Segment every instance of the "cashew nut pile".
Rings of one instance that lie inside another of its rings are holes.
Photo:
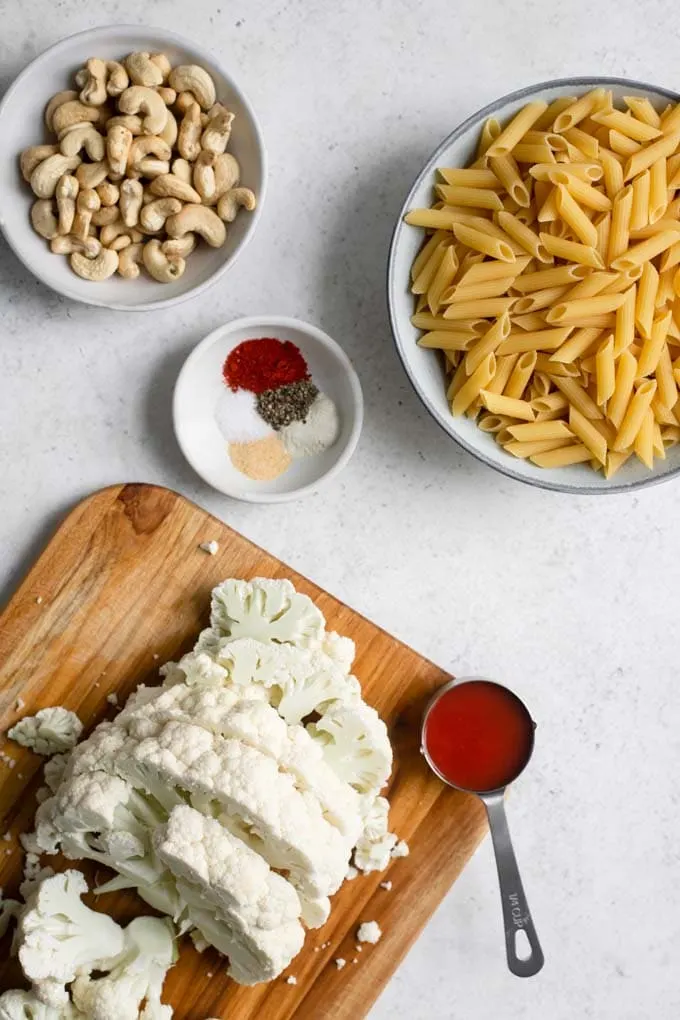
[[[212,248],[224,245],[227,224],[233,222],[241,206],[251,212],[257,204],[253,191],[240,185],[240,166],[226,150],[235,116],[216,100],[215,84],[205,69],[197,65],[171,66],[166,54],[139,52],[128,55],[122,62],[92,58],[74,75],[77,89],[58,92],[48,103],[44,114],[48,130],[58,141],[29,147],[20,156],[21,173],[37,197],[31,209],[31,221],[36,232],[49,241],[52,252],[69,256],[71,268],[85,280],[103,281],[117,272],[126,279],[137,278],[142,266],[152,278],[165,284],[181,277],[199,236]]]

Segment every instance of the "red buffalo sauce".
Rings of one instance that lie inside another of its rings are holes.
[[[424,727],[423,742],[428,755],[439,774],[454,785],[467,790],[483,792],[502,788],[520,773],[530,757],[533,745],[534,724],[525,706],[511,691],[490,681],[478,680],[456,684],[442,694],[428,711]]]

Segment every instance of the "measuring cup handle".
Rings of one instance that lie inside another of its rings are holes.
[[[501,896],[504,924],[507,961],[510,972],[521,977],[528,977],[540,972],[544,962],[544,956],[535,930],[522,884],[512,844],[504,806],[504,791],[483,796],[487,813],[496,860]],[[518,956],[517,938],[520,931],[524,931],[529,943],[530,955],[523,959]]]

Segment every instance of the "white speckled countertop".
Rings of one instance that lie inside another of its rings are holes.
[[[495,873],[488,841],[480,850],[370,1014],[372,1020],[675,1020],[680,1014],[680,817],[675,772],[680,760],[680,697],[675,664],[680,583],[679,482],[671,482],[630,497],[573,498],[527,488],[497,475],[462,453],[431,423],[411,390],[392,347],[385,306],[385,262],[390,233],[403,196],[432,148],[463,118],[497,96],[528,83],[571,74],[623,74],[678,89],[680,10],[672,1],[456,0],[279,0],[113,1],[99,9],[86,0],[0,0],[0,85],[5,87],[26,62],[58,38],[102,21],[170,25],[216,51],[246,88],[261,118],[271,160],[270,194],[256,238],[234,270],[203,298],[158,315],[111,313],[65,302],[36,282],[0,241],[0,584],[8,595],[65,510],[95,487],[124,480],[150,480],[177,488],[453,672],[491,675],[524,696],[539,724],[535,759],[510,800],[510,820],[547,963],[540,976],[524,982],[505,971]],[[368,406],[363,437],[353,462],[336,483],[305,503],[270,508],[235,504],[206,489],[183,461],[170,430],[170,397],[178,368],[193,345],[223,320],[254,312],[279,312],[315,321],[345,346],[360,374]]]

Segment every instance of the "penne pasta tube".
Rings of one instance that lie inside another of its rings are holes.
[[[542,396],[534,398],[531,402],[533,408],[536,413],[548,413],[566,410],[569,405],[565,396],[559,392],[553,392]]]
[[[605,89],[597,88],[582,96],[558,115],[555,119],[553,126],[553,130],[558,133],[563,133],[573,128],[599,107],[605,97]]]
[[[468,376],[472,375],[480,365],[491,354],[495,352],[502,342],[510,334],[510,315],[506,312],[499,317],[487,331],[468,351],[465,361],[465,368]]]
[[[603,167],[594,162],[574,162],[557,165],[551,163],[545,164],[537,164],[531,167],[529,171],[530,175],[537,180],[555,183],[564,183],[563,178],[572,178],[590,184],[603,178]]]
[[[509,399],[513,399],[520,400],[523,396],[526,388],[534,372],[537,359],[536,351],[522,353],[519,357],[503,392],[503,396]],[[532,410],[532,415],[528,420],[533,420],[534,415]]]
[[[515,160],[519,163],[552,162],[556,162],[553,151],[547,143],[538,144],[520,143],[513,149],[512,154]]]
[[[605,405],[615,391],[615,370],[614,347],[614,339],[611,335],[602,341],[598,349],[595,360],[595,366],[597,393],[596,399],[599,406]]]
[[[550,357],[551,363],[571,363],[583,355],[591,348],[601,335],[601,329],[592,328],[580,328],[573,333]]]
[[[471,345],[475,343],[477,339],[474,335],[466,332],[442,331],[431,331],[426,333],[417,340],[418,345],[427,349],[438,349],[445,350],[467,351]]]
[[[605,262],[608,256],[609,241],[611,228],[611,212],[601,214],[594,222],[597,232],[597,243],[596,247],[601,259]]]
[[[667,171],[667,160],[664,155],[654,162],[649,170],[650,180],[649,203],[648,221],[651,225],[661,219],[664,215],[668,202]]]
[[[592,455],[590,450],[584,444],[574,444],[547,452],[534,455],[530,457],[531,462],[542,468],[553,468],[570,466],[590,460]]]
[[[549,253],[568,261],[598,269],[604,269],[604,262],[595,247],[590,246],[564,239],[554,237],[542,231],[539,236]]]
[[[614,153],[607,148],[601,147],[599,154],[599,160],[602,166],[606,193],[612,203],[624,186],[623,173],[623,169],[621,164]]]
[[[663,273],[680,263],[680,239],[664,252],[660,262],[660,271]]]
[[[508,356],[496,356],[496,370],[493,379],[489,382],[485,388],[486,392],[501,394],[511,374],[515,364],[518,359],[518,355],[512,355]]]
[[[657,393],[652,402],[651,406],[655,419],[659,424],[677,426],[678,420],[672,410],[663,404],[659,397],[657,388]],[[659,386],[659,381],[657,378],[657,387]]]
[[[649,376],[655,372],[668,334],[672,312],[668,311],[659,315],[654,319],[649,339],[644,341],[638,362],[637,373],[638,378]]]
[[[648,469],[653,469],[654,451],[654,417],[650,406],[645,412],[643,416],[633,444],[633,448],[636,455]]]
[[[516,299],[503,297],[482,299],[469,302],[464,301],[446,306],[444,313],[444,318],[451,320],[474,318],[494,318],[511,309]]]
[[[536,332],[532,331],[513,333],[497,348],[500,355],[517,354],[523,354],[527,352],[542,350],[554,350],[562,345],[571,331],[570,327],[540,330]]]
[[[671,357],[667,344],[664,344],[657,365],[655,372],[655,376],[657,384],[657,398],[663,406],[670,410],[675,406],[678,400],[678,391],[676,381],[673,372]]]
[[[615,359],[634,342],[635,332],[636,287],[634,285],[622,294],[624,300],[616,311],[616,321],[613,347]]]
[[[554,121],[558,114],[569,107],[576,101],[576,97],[560,97],[557,99],[553,100],[547,108],[534,123],[534,130],[545,131],[551,129]]]
[[[517,458],[526,459],[538,454],[559,449],[565,446],[571,445],[572,439],[568,438],[527,441],[522,441],[512,440],[504,445],[504,449]]]
[[[566,301],[589,298],[608,290],[609,286],[617,281],[621,275],[613,272],[601,271],[594,272],[567,290],[565,297]]]
[[[668,447],[676,445],[680,442],[680,426],[666,426],[661,429],[661,437],[665,447]]]
[[[605,438],[591,422],[575,408],[572,405],[569,409],[569,426],[572,432],[601,464],[606,464],[607,442]]]
[[[443,239],[434,249],[432,253],[418,275],[412,283],[411,288],[412,293],[417,294],[425,294],[431,285],[448,248],[450,248],[450,243]]]
[[[601,294],[588,298],[558,303],[551,308],[546,315],[546,321],[550,323],[561,324],[576,322],[585,318],[615,311],[625,302],[625,294]]]
[[[460,224],[454,224],[453,229],[456,238],[473,249],[496,259],[508,262],[515,262],[515,256],[511,246],[505,242],[476,228]]]
[[[673,283],[674,272],[672,267],[669,269],[659,274],[659,284],[655,301],[655,307],[657,311],[665,311],[667,304],[673,302],[675,298]]]
[[[660,129],[649,124],[627,115],[620,111],[612,109],[613,110],[596,112],[592,114],[592,120],[609,128],[617,131],[625,136],[638,142],[648,142],[660,137],[662,133]]]
[[[519,313],[520,315],[548,308],[565,296],[569,292],[570,288],[566,286],[560,286],[558,287],[552,287],[532,292],[519,298],[513,307],[513,312]]]
[[[611,263],[612,268],[624,270],[634,265],[639,265],[655,257],[677,241],[677,232],[668,230],[660,233],[628,248],[626,252],[614,259]]]
[[[548,108],[548,104],[542,101],[536,101],[528,104],[519,111],[506,127],[491,144],[485,152],[489,157],[506,155],[513,151],[525,134]]]
[[[506,415],[499,415],[491,413],[481,415],[483,416],[478,420],[478,425],[481,431],[491,434],[494,434],[506,428],[513,423],[513,418]]]
[[[598,241],[597,230],[567,189],[563,184],[559,184],[556,189],[556,204],[558,213],[564,222],[569,226],[576,237],[585,245],[596,248]]]
[[[440,198],[447,204],[464,208],[468,208],[498,210],[502,208],[502,201],[496,192],[488,188],[479,188],[438,184],[435,189]]]
[[[545,321],[543,317],[540,313],[536,312],[517,315],[514,312],[516,305],[513,308],[513,315],[512,322],[514,326],[523,331],[537,331],[546,327]]]
[[[635,265],[624,271],[620,271],[614,274],[616,279],[609,284],[603,293],[609,294],[620,293],[627,290],[641,278],[643,267],[642,265]]]
[[[524,420],[530,422],[534,420],[535,415],[530,403],[524,400],[511,398],[507,396],[491,393],[482,389],[480,396],[484,406],[495,414],[506,416],[509,420],[516,419]]]
[[[650,143],[631,155],[624,167],[624,181],[630,180],[651,167],[657,159],[673,155],[680,143],[680,131],[673,131],[668,133],[666,126],[662,125],[664,133],[662,137]]]
[[[483,188],[498,189],[501,183],[494,173],[492,169],[448,168],[438,168],[438,172],[447,185],[471,188]]]
[[[613,260],[624,254],[628,248],[630,224],[633,201],[633,188],[629,186],[623,188],[617,195],[613,202],[612,217],[607,258],[607,262],[611,264]]]
[[[462,301],[470,301],[485,298],[505,296],[515,280],[512,275],[501,279],[490,280],[476,284],[465,285],[461,283],[451,285],[441,295],[441,304],[450,304]]]
[[[580,128],[575,127],[561,133],[569,144],[589,159],[596,160],[599,158],[600,146],[598,139]]]
[[[477,153],[478,158],[484,156],[492,142],[497,138],[501,131],[501,127],[499,121],[494,118],[490,118],[485,121],[482,129],[478,146]]]
[[[535,272],[523,274],[515,280],[514,289],[522,293],[528,293],[556,286],[567,286],[585,279],[588,275],[587,269],[579,265],[572,265],[539,270]]]
[[[453,228],[453,215],[449,212],[443,209],[412,209],[405,215],[404,220],[409,225],[421,227],[428,229],[441,229],[451,231]]]
[[[549,262],[551,257],[537,234],[528,226],[520,221],[516,216],[506,211],[497,212],[496,219],[497,223],[506,234],[514,240],[527,252],[532,256],[542,262]]]
[[[660,128],[661,119],[649,99],[641,97],[628,97],[624,96],[623,101],[637,119],[656,128]]]
[[[606,479],[612,478],[628,459],[631,455],[631,451],[615,452],[609,450],[607,458],[607,463],[604,474]]]
[[[530,195],[529,190],[521,177],[517,163],[511,154],[499,156],[490,156],[489,161],[490,167],[505,190],[519,206],[527,208],[530,204]]]
[[[630,223],[629,227],[630,231],[634,231],[644,228],[649,222],[649,205],[650,181],[650,172],[647,170],[634,179],[631,185],[633,193],[633,201],[631,210]]]
[[[426,312],[417,312],[411,318],[411,322],[416,328],[427,331],[437,330],[442,331],[468,332],[472,335],[480,335],[487,327],[485,320],[477,319],[451,321],[441,316],[434,316]]]
[[[608,138],[609,146],[612,151],[625,157],[629,157],[637,152],[641,149],[642,144],[632,139],[615,129],[608,129]]]
[[[504,261],[496,260],[478,263],[469,267],[458,281],[461,286],[466,286],[500,278],[506,277],[510,274],[518,275],[524,271],[530,262],[529,257],[519,257],[511,265]]]
[[[551,187],[543,203],[538,210],[537,217],[539,223],[550,223],[554,221],[558,218],[558,213],[556,201],[556,191],[554,187]]]
[[[514,439],[521,441],[555,440],[573,438],[573,434],[565,422],[556,420],[545,422],[533,422],[525,424],[508,426],[508,430]]]
[[[620,427],[619,427],[613,448],[617,452],[621,452],[633,445],[656,391],[657,385],[655,380],[646,379],[641,381],[630,400]]]
[[[587,208],[602,212],[606,212],[612,209],[612,202],[609,197],[578,177],[569,173],[569,165],[554,170],[549,178],[553,184],[565,187],[574,200]]]
[[[550,384],[551,375],[569,376],[573,378],[580,378],[580,368],[573,364],[564,364],[551,362],[549,354],[545,353],[538,353],[536,360],[536,369],[537,373],[545,374],[546,378]]]
[[[414,260],[411,270],[411,280],[414,281],[418,277],[436,248],[441,242],[449,240],[450,235],[445,231],[439,230],[434,232],[423,246]]]
[[[442,294],[454,278],[458,263],[453,247],[449,245],[444,251],[444,255],[439,264],[432,280],[427,290],[428,305],[431,313],[436,316],[441,300]]]
[[[592,398],[576,379],[556,375],[551,377],[553,383],[566,397],[570,404],[577,408],[585,417],[591,420],[603,418],[603,413]]]
[[[453,396],[451,404],[451,411],[454,416],[463,415],[494,376],[496,367],[494,354],[490,354],[479,366],[474,373],[467,378]]]
[[[660,426],[653,418],[653,455],[658,457],[664,461],[666,458],[666,453]]]

